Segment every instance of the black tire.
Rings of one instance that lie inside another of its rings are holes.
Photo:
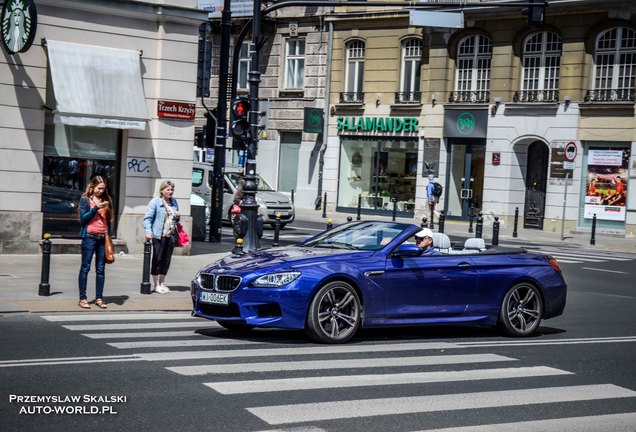
[[[344,343],[353,337],[360,325],[362,312],[361,303],[357,293],[353,287],[346,282],[336,281],[327,284],[318,290],[313,299],[308,310],[306,331],[309,337],[317,342],[335,344]]]
[[[529,336],[537,330],[542,319],[543,313],[543,307],[541,295],[536,287],[529,283],[523,282],[512,287],[505,296],[501,306],[499,318],[499,327],[505,333],[512,336],[519,337]]]
[[[245,332],[250,330],[255,326],[246,324],[244,321],[231,321],[217,320],[218,324],[228,330],[236,332]]]

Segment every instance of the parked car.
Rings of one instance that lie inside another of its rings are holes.
[[[365,221],[345,224],[322,233],[294,246],[261,250],[231,255],[201,269],[191,283],[193,315],[218,321],[221,326],[235,330],[244,330],[256,327],[273,327],[305,330],[312,339],[324,343],[345,343],[361,328],[431,324],[468,324],[498,326],[507,334],[515,336],[528,336],[535,332],[542,321],[562,314],[565,306],[567,286],[557,261],[549,255],[529,253],[523,248],[472,247],[473,239],[462,250],[453,248],[447,236],[438,233],[441,255],[421,255],[421,250],[413,241],[414,234],[420,229],[417,225],[393,222]]]
[[[280,213],[281,228],[288,224],[293,222],[295,218],[295,210],[290,198],[284,194],[273,189],[264,179],[257,175],[257,189],[256,200],[259,205],[258,213],[263,217],[263,223],[274,225],[277,213]],[[197,162],[193,162],[192,185],[192,192],[204,199],[209,206],[211,202],[213,179],[213,165],[209,163]],[[224,221],[230,222],[230,208],[233,202],[233,197],[243,172],[243,167],[235,165],[226,165],[224,179],[223,209],[222,213]]]

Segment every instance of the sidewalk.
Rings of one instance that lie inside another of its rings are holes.
[[[109,306],[108,310],[100,310],[94,306],[91,310],[80,309],[77,305],[78,300],[77,277],[80,261],[79,254],[56,254],[51,256],[50,285],[50,296],[38,296],[42,255],[0,255],[0,313],[21,312],[70,312],[99,313],[111,311],[151,310],[156,311],[189,311],[191,307],[189,290],[191,280],[200,268],[228,254],[232,247],[231,237],[224,236],[222,243],[194,242],[191,256],[173,256],[171,267],[166,282],[173,292],[165,295],[153,293],[148,296],[140,293],[142,275],[143,255],[120,254],[113,265],[107,265],[106,274],[105,299]],[[516,245],[540,250],[542,246],[554,246],[576,250],[597,253],[608,251],[636,254],[636,238],[619,238],[597,233],[595,246],[590,245],[590,233],[565,233],[565,239],[561,240],[561,234],[519,228],[517,238],[512,237],[513,226],[500,226],[499,243],[503,245]],[[345,223],[350,215],[354,221],[357,214],[329,212],[326,218],[322,218],[322,211],[297,209],[297,219],[327,224],[328,217],[332,219],[334,225]],[[468,222],[446,221],[444,231],[454,242],[463,243],[464,239],[476,235],[468,233]],[[484,223],[483,236],[487,244],[492,244],[492,220]],[[387,216],[374,216],[362,215],[362,220],[391,220],[391,213],[387,211]],[[89,274],[88,297],[94,296],[94,271]],[[419,225],[420,221],[414,219],[396,218],[399,222],[415,223]],[[293,232],[293,225],[282,231],[281,236]],[[273,231],[267,229],[264,235],[271,236]]]

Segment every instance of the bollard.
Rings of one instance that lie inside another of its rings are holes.
[[[517,229],[518,223],[519,209],[517,206],[515,209],[514,223],[513,232],[512,234],[513,238],[517,238],[518,237],[518,233]]]
[[[41,277],[41,281],[39,285],[38,296],[50,296],[50,290],[49,278],[50,268],[51,242],[49,239],[52,235],[48,233],[43,234],[44,239],[42,243],[42,258]]]
[[[352,222],[353,218],[350,216],[347,217],[347,221],[348,223]]]
[[[143,269],[142,276],[142,281],[140,285],[140,294],[151,294],[150,274],[151,258],[151,240],[145,240],[144,247]]]
[[[469,210],[469,224],[468,233],[472,233],[474,232],[473,229],[474,210],[474,204],[471,203]]]
[[[594,213],[592,220],[591,236],[590,243],[591,245],[595,245],[595,240],[596,222],[597,218],[596,217],[596,213]]]
[[[429,227],[432,231],[434,228],[434,211],[432,207],[431,208],[430,215],[430,220]]]
[[[327,224],[327,225],[326,229],[329,230],[333,228],[333,223],[332,219],[328,219]]]
[[[234,254],[239,254],[243,252],[243,238],[239,238],[241,237],[237,238],[236,237],[234,249],[233,247],[232,252]]]
[[[427,224],[427,219],[426,217],[422,217],[421,229],[422,228],[426,228]]]
[[[443,209],[442,211],[441,209],[440,214],[438,221],[438,232],[443,233],[444,233],[445,217],[445,213]]]
[[[500,225],[499,218],[500,217],[496,216],[494,218],[493,228],[492,245],[496,247],[499,243],[499,237]]]
[[[325,191],[323,201],[323,209],[322,218],[326,218],[327,217],[326,213],[327,201],[327,194]]]
[[[476,233],[475,237],[478,238],[482,238],[483,227],[483,223],[482,212],[479,212],[476,225]]]
[[[396,221],[397,207],[397,199],[392,199],[393,203],[392,217],[392,221],[394,222]]]
[[[276,213],[275,215],[274,232],[274,237],[272,245],[273,247],[277,247],[279,246],[279,242],[280,222],[280,217],[281,217],[280,213]]]
[[[359,194],[358,198],[357,215],[356,220],[361,220],[361,210],[362,196],[363,195]]]
[[[293,205],[295,201],[294,198],[295,192],[293,188],[291,191],[291,199],[292,205]]]

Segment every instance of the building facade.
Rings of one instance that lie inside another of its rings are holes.
[[[90,179],[98,174],[107,178],[109,192],[114,201],[115,218],[112,233],[131,253],[143,250],[143,217],[148,201],[158,193],[158,185],[168,178],[176,184],[175,196],[180,204],[184,225],[190,226],[190,198],[196,86],[198,27],[208,14],[198,10],[196,1],[151,1],[7,0],[2,4],[12,11],[33,3],[38,17],[31,20],[33,35],[31,48],[20,51],[5,43],[0,60],[0,146],[5,156],[0,161],[0,253],[36,253],[43,233],[51,233],[55,237],[78,238],[77,203]]]

